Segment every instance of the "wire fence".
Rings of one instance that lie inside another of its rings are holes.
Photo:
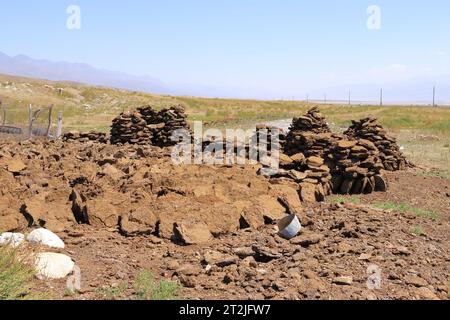
[[[62,130],[62,112],[58,113],[56,125],[56,130],[52,131],[53,121],[53,104],[47,108],[33,109],[32,105],[29,106],[28,111],[28,121],[18,121],[16,115],[13,115],[14,110],[8,110],[3,104],[0,99],[0,134],[15,135],[13,136],[30,138],[35,137],[60,138]]]
[[[380,101],[372,100],[346,100],[312,99],[303,100],[308,103],[325,104],[339,105],[366,106],[394,106],[417,107],[450,107],[450,101],[436,101],[434,106],[432,102],[422,101],[383,101],[381,104]]]

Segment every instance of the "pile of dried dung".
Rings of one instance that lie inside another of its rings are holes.
[[[376,191],[387,191],[388,183],[383,171],[386,166],[382,160],[386,161],[386,154],[380,148],[387,145],[384,141],[393,142],[392,138],[388,138],[383,129],[377,126],[374,130],[383,138],[377,137],[375,143],[356,134],[350,135],[350,129],[346,135],[323,132],[327,130],[325,119],[319,114],[317,107],[308,112],[306,116],[296,119],[287,136],[287,140],[280,161],[280,170],[273,178],[280,179],[290,179],[299,185],[299,191],[303,201],[322,201],[324,197],[332,193],[341,194],[353,194],[370,193]],[[388,150],[398,150],[395,145],[389,145]],[[307,120],[313,118],[320,121],[314,122]],[[365,136],[374,138],[370,134]]]
[[[333,178],[333,192],[343,194],[354,194],[371,193],[375,191],[387,191],[387,180],[383,172],[383,165],[380,160],[378,151],[375,145],[369,141],[363,139],[361,140],[342,140],[337,143],[329,157],[332,163],[331,171]]]
[[[111,144],[122,144],[126,143],[135,144],[152,145],[162,147],[172,146],[176,144],[176,141],[172,141],[172,134],[179,129],[185,129],[189,131],[189,127],[186,120],[187,117],[182,106],[176,106],[158,111],[154,110],[151,106],[145,106],[137,109],[137,111],[123,113],[113,121],[111,133]]]
[[[157,112],[149,106],[138,108],[138,111],[141,113],[153,135],[152,142],[153,145],[161,147],[173,146],[177,142],[172,140],[172,134],[177,130],[185,130],[190,131],[187,121],[187,116],[183,106],[177,105]]]
[[[132,112],[128,111],[123,113],[119,116],[113,120],[110,139],[112,144],[124,144],[126,143],[144,145],[150,145],[152,141],[153,135],[146,121],[143,117],[141,113],[137,111]]]
[[[384,166],[385,170],[390,171],[404,170],[408,163],[404,155],[402,154],[395,138],[389,135],[385,129],[379,124],[377,118],[369,117],[358,121],[352,121],[352,125],[345,133],[348,137],[363,139],[370,141],[375,144],[379,151],[379,156]]]
[[[290,130],[292,132],[299,131],[317,133],[330,133],[331,131],[328,125],[324,116],[320,112],[319,107],[314,107],[307,112],[307,114],[298,118],[294,118]]]

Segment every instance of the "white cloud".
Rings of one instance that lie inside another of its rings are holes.
[[[443,50],[437,50],[435,53],[435,55],[440,56],[445,56],[446,54],[447,53]]]

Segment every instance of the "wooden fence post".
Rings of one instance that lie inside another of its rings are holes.
[[[6,107],[3,105],[2,100],[0,97],[0,105],[2,108],[2,126],[5,126],[6,124]]]
[[[61,112],[58,113],[57,124],[56,139],[60,139],[62,134],[62,127],[63,113]]]
[[[48,124],[46,134],[47,139],[50,135],[51,126],[52,122],[52,113],[54,105],[50,105],[49,108],[48,120]]]
[[[29,130],[28,136],[29,134],[29,139],[31,139],[33,134],[32,130],[33,124],[38,117],[41,112],[41,109],[36,110],[33,114],[32,107],[32,106],[30,103],[29,108],[29,126],[28,130]]]
[[[32,137],[32,106],[30,103],[29,108],[29,117],[28,134],[28,138],[31,139]]]

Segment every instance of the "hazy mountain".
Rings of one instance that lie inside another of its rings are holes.
[[[291,92],[287,89],[280,92],[274,88],[271,89],[245,86],[220,86],[196,84],[191,84],[180,79],[177,83],[166,84],[159,80],[146,76],[135,76],[124,73],[96,68],[86,64],[62,62],[54,62],[46,60],[38,60],[22,55],[12,57],[0,52],[0,74],[4,74],[59,81],[71,81],[94,85],[104,86],[158,94],[198,96],[217,98],[268,99],[303,99],[307,96],[301,86],[297,92]],[[310,100],[323,101],[325,92],[327,96],[327,101],[348,101],[348,90],[352,91],[351,97],[354,102],[365,102],[378,103],[380,88],[384,90],[384,103],[408,103],[431,104],[433,86],[436,85],[436,103],[449,105],[450,99],[450,76],[443,76],[429,79],[425,78],[413,79],[399,83],[370,83],[348,84],[325,88],[319,88],[308,92]]]
[[[94,85],[112,87],[130,90],[162,94],[176,93],[171,90],[161,81],[145,76],[135,76],[120,72],[110,71],[96,68],[86,64],[62,62],[54,62],[46,60],[38,60],[22,55],[12,57],[0,52],[0,73],[5,74],[58,81],[71,81]]]

